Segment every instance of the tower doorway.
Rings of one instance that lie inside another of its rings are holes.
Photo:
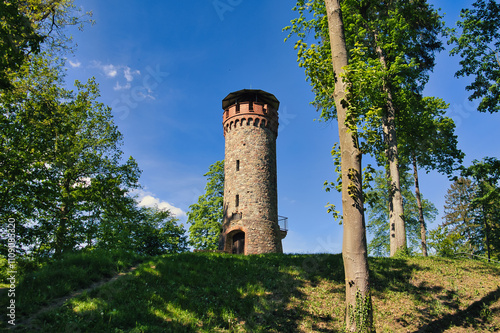
[[[232,253],[235,254],[244,254],[245,244],[245,233],[241,231],[239,231],[232,236]]]

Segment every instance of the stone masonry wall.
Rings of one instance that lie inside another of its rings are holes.
[[[232,233],[237,230],[245,231],[245,254],[253,254],[275,252],[282,252],[281,239],[279,233],[277,203],[276,142],[277,130],[277,110],[264,110],[267,105],[253,105],[253,111],[248,110],[248,105],[242,102],[237,113],[235,104],[231,106],[224,113],[225,150],[224,225],[220,248],[230,253],[232,242]]]

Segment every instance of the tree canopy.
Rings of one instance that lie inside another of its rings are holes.
[[[205,193],[199,197],[197,202],[189,207],[188,216],[188,223],[191,224],[189,229],[190,237],[190,244],[197,249],[208,250],[216,250],[218,247],[219,237],[222,230],[223,216],[224,182],[224,161],[218,161],[209,166],[209,171],[203,176],[207,177],[207,183],[205,187]]]
[[[100,95],[97,83],[92,77],[85,83],[75,81],[73,90],[65,89],[63,51],[69,47],[70,38],[65,35],[65,27],[84,22],[70,0],[48,2],[39,0],[25,1],[5,1],[0,4],[6,11],[1,12],[6,21],[2,21],[0,51],[0,79],[2,83],[0,92],[0,213],[16,221],[16,241],[19,254],[27,254],[34,257],[58,256],[66,252],[83,248],[106,247],[117,247],[146,254],[185,250],[187,246],[183,228],[169,212],[151,208],[139,208],[130,191],[139,188],[140,169],[132,157],[125,158],[121,149],[122,136],[114,122],[110,108],[99,101]],[[7,248],[7,238],[2,238],[0,250],[3,255]],[[6,224],[0,225],[4,236]]]
[[[461,19],[457,23],[458,29],[449,29],[449,39],[448,44],[454,45],[449,54],[461,56],[460,64],[461,68],[455,73],[455,77],[472,76],[475,80],[466,86],[466,90],[471,92],[469,100],[481,99],[477,110],[481,112],[488,112],[492,113],[500,111],[500,4],[494,0],[477,0],[472,4],[472,8],[462,9],[460,15]]]

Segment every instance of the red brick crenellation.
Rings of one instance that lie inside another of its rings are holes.
[[[228,131],[238,126],[253,126],[266,128],[270,129],[277,137],[278,129],[278,114],[277,110],[273,109],[267,104],[256,102],[243,102],[234,104],[225,109],[223,113],[223,119],[224,137]]]

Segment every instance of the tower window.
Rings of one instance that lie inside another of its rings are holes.
[[[239,195],[236,195],[235,202],[235,207],[239,207]]]
[[[250,101],[249,104],[249,111],[253,111],[253,101]]]
[[[237,160],[236,163],[236,171],[239,171],[240,169],[240,160]]]
[[[238,103],[236,103],[236,113],[239,113],[240,111],[240,104]]]

